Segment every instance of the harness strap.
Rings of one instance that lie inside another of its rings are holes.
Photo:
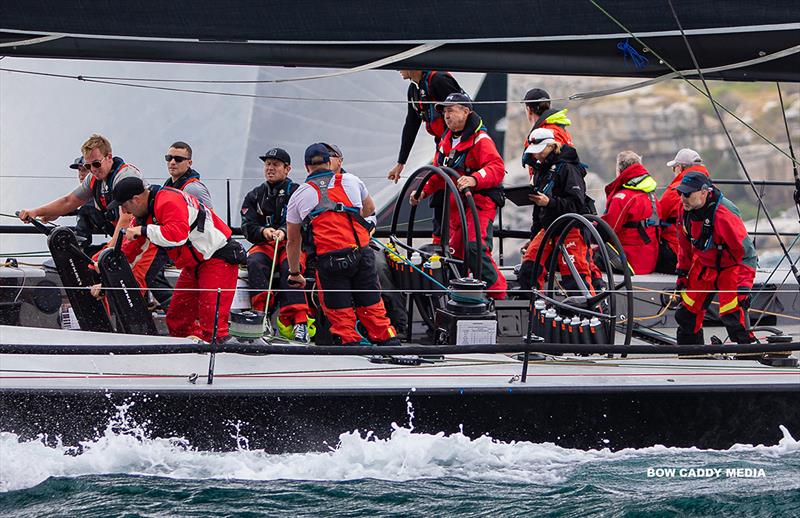
[[[646,193],[651,202],[651,214],[649,218],[633,222],[628,222],[622,225],[625,228],[636,228],[640,236],[645,244],[650,244],[652,241],[647,233],[647,227],[656,227],[656,233],[657,239],[660,239],[659,235],[662,224],[658,214],[657,204],[655,196],[653,192],[649,193]],[[644,177],[638,177],[634,180],[638,179],[640,180]]]
[[[354,221],[361,225],[368,232],[372,231],[373,225],[362,217],[358,208],[345,206],[343,202],[333,202],[328,195],[328,186],[331,182],[323,182],[315,183],[310,181],[328,176],[332,178],[336,175],[331,171],[326,171],[320,174],[312,174],[307,179],[307,183],[311,184],[319,193],[319,201],[315,208],[311,210],[304,220],[304,224],[308,229],[308,234],[310,243],[313,247],[313,233],[310,228],[314,219],[326,212],[336,212],[344,214],[347,216],[353,233],[355,242],[358,248],[363,248],[354,225]]]

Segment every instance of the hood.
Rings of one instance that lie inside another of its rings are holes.
[[[545,111],[540,119],[550,124],[556,124],[564,126],[568,126],[571,125],[571,121],[566,116],[568,109],[567,108],[557,111],[551,109]],[[549,114],[552,110],[553,113]]]
[[[632,190],[641,191],[646,193],[653,192],[657,186],[657,184],[645,167],[641,164],[633,164],[621,172],[617,178],[605,187],[606,199],[610,198],[620,190],[624,188]],[[635,183],[631,181],[638,179]]]

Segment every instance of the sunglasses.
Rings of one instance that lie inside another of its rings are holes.
[[[165,155],[165,162],[169,162],[173,160],[178,164],[179,164],[186,160],[190,160],[190,158],[182,156],[169,155]]]
[[[85,169],[88,170],[95,169],[99,169],[106,158],[105,157],[101,160],[96,160],[92,162],[86,162],[84,165]]]

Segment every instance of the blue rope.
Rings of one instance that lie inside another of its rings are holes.
[[[638,52],[634,47],[630,45],[628,38],[618,43],[617,48],[622,52],[626,65],[629,59],[637,70],[645,67],[649,64],[649,60]]]

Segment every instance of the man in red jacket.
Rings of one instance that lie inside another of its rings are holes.
[[[155,186],[145,187],[141,179],[132,177],[120,181],[113,189],[113,205],[119,205],[124,212],[132,214],[137,218],[134,225],[127,229],[123,251],[130,262],[134,259],[145,239],[149,239],[152,244],[165,250],[175,266],[182,269],[166,317],[170,336],[198,336],[207,341],[212,341],[215,319],[218,323],[218,338],[223,341],[228,334],[229,313],[236,287],[238,266],[247,256],[240,244],[231,238],[231,229],[215,213],[189,194],[172,188]],[[217,288],[221,288],[218,317],[216,312]]]
[[[662,233],[662,240],[666,241],[676,257],[679,252],[677,225],[682,206],[681,197],[676,189],[686,174],[695,171],[710,177],[709,172],[703,164],[701,156],[694,149],[684,148],[678,151],[674,159],[665,164],[671,168],[675,176],[660,198],[662,220],[665,224]]]
[[[388,179],[397,183],[404,168],[415,141],[420,125],[424,122],[427,133],[433,137],[435,146],[438,146],[441,138],[447,130],[442,114],[436,110],[434,104],[442,101],[452,93],[463,93],[464,91],[456,80],[449,72],[432,70],[399,70],[401,77],[410,81],[407,93],[408,104],[406,119],[402,130],[401,143],[397,164],[388,172]],[[433,210],[433,231],[432,242],[435,246],[441,243],[441,221],[443,214],[443,193],[439,193],[431,198],[430,205]]]
[[[676,189],[681,195],[682,209],[678,222],[679,249],[677,274],[678,278],[677,287],[681,291],[682,305],[676,310],[675,317],[678,324],[677,337],[678,344],[704,344],[703,319],[714,295],[718,295],[720,319],[725,326],[731,339],[738,343],[752,343],[755,339],[745,324],[746,313],[744,309],[749,303],[749,294],[753,284],[757,262],[754,246],[741,219],[738,209],[714,186],[709,178],[701,172],[695,171],[686,174]]]
[[[505,299],[507,283],[492,257],[492,241],[493,221],[500,199],[500,190],[505,172],[503,160],[480,118],[472,109],[471,99],[466,94],[456,93],[448,96],[444,102],[436,105],[436,109],[442,112],[448,130],[440,141],[434,161],[436,165],[451,167],[462,175],[457,182],[457,187],[461,192],[472,188],[480,229],[474,229],[474,219],[470,210],[466,211],[468,242],[466,249],[469,265],[478,256],[482,262],[482,280],[486,282],[489,296],[495,299]],[[462,227],[455,199],[451,194],[449,211],[450,245],[455,256],[461,258],[465,257],[465,245],[462,241]],[[418,193],[414,190],[409,197],[412,205],[444,188],[444,181],[440,176],[433,176],[416,198]],[[477,250],[476,235],[480,239],[482,254]]]
[[[623,151],[617,155],[617,178],[606,187],[606,213],[602,217],[612,228],[619,238],[625,253],[628,263],[634,274],[642,275],[653,272],[658,259],[660,219],[658,201],[655,196],[656,182],[641,163],[641,157],[632,151]]]

